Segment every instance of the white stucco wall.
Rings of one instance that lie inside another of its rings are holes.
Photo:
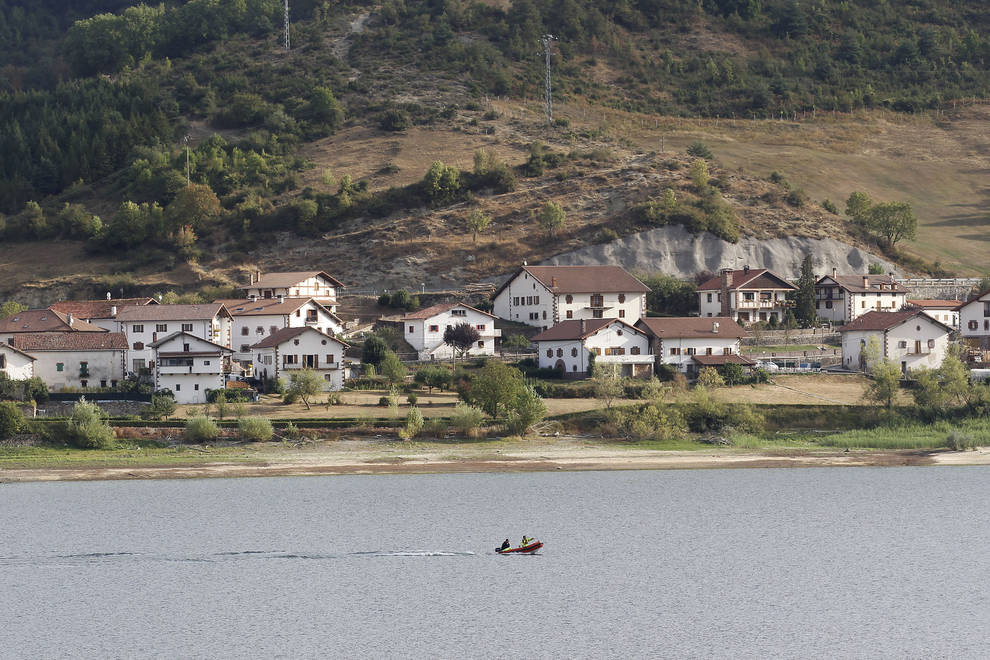
[[[426,319],[408,319],[403,321],[403,332],[405,340],[416,350],[420,360],[441,359],[449,359],[453,357],[453,351],[443,343],[444,332],[448,326],[455,326],[462,323],[468,323],[479,332],[481,345],[475,344],[469,352],[471,356],[495,355],[495,338],[501,335],[501,331],[494,328],[495,318],[463,306],[459,306]]]
[[[219,315],[211,320],[197,319],[158,321],[117,321],[115,331],[124,333],[127,338],[129,347],[127,371],[135,371],[135,360],[143,360],[147,368],[154,359],[154,350],[148,345],[177,332],[185,331],[195,336],[220,345],[230,347],[231,335],[231,323],[229,318]],[[134,348],[137,343],[143,344],[143,348]],[[184,330],[184,326],[191,329]]]
[[[582,341],[577,339],[569,340],[541,341],[537,343],[538,364],[542,368],[556,368],[559,361],[563,363],[565,374],[572,376],[587,374],[589,363],[589,352],[595,352],[595,363],[627,365],[651,365],[654,359],[649,349],[649,338],[643,333],[628,327],[621,323],[612,323]],[[608,355],[609,349],[621,348],[625,352],[621,355]]]
[[[927,316],[922,315],[911,319],[886,331],[850,331],[842,333],[842,353],[843,365],[851,369],[859,369],[862,346],[869,345],[871,338],[876,340],[880,358],[885,357],[903,370],[908,371],[924,367],[938,368],[947,353],[949,336],[945,329],[928,320]]]
[[[0,344],[0,353],[3,357],[3,366],[0,371],[13,380],[21,380],[33,377],[34,373],[34,362],[29,358],[19,352],[9,348],[5,348],[5,344]]]
[[[232,347],[235,351],[235,359],[249,361],[251,357],[251,350],[241,350],[245,346],[250,347],[277,331],[287,327],[312,327],[324,333],[340,334],[343,329],[339,322],[320,305],[310,301],[291,314],[251,315],[234,315],[232,327]],[[306,320],[310,311],[316,312],[316,321],[310,323]],[[243,305],[248,308],[249,303]]]
[[[154,370],[156,389],[169,388],[174,394],[177,403],[190,404],[205,403],[208,390],[224,388],[226,379],[224,357],[231,354],[199,338],[180,335],[158,346],[153,357],[155,364]],[[189,356],[171,357],[162,357],[166,354],[184,353],[183,349],[185,344],[189,345]],[[172,365],[167,362],[180,359],[190,361],[192,365]],[[210,353],[210,355],[194,355],[197,353]]]
[[[553,318],[553,295],[542,283],[527,272],[523,271],[516,276],[496,297],[493,302],[493,314],[501,318],[524,323],[545,329],[554,325]]]
[[[109,387],[123,379],[125,350],[79,351],[41,351],[35,350],[31,354],[35,356],[34,375],[39,377],[53,391],[59,391],[68,388],[101,387],[104,380]],[[87,365],[88,377],[81,376],[81,366],[84,361]]]
[[[713,334],[712,338],[689,338],[665,337],[657,342],[657,349],[661,363],[675,365],[679,371],[684,372],[695,369],[697,365],[693,360],[694,355],[725,355],[727,348],[729,353],[740,354],[740,340],[736,338],[721,338]]]
[[[335,312],[337,293],[337,289],[330,281],[318,276],[314,276],[305,279],[288,287],[274,287],[260,288],[256,286],[246,287],[247,297],[254,295],[260,298],[276,298],[280,295],[287,297],[311,297],[327,301],[332,300],[330,311]]]
[[[317,360],[315,367],[309,367],[314,371],[318,372],[324,380],[324,391],[342,389],[345,376],[343,361],[345,346],[336,339],[322,335],[317,332],[308,332],[286,341],[275,348],[254,348],[253,356],[255,375],[260,378],[283,378],[288,382],[292,373],[306,368],[305,356],[315,356]],[[294,362],[286,363],[286,356],[293,356]]]
[[[960,334],[966,338],[980,339],[985,341],[990,340],[990,292],[962,307],[959,313],[959,324]]]

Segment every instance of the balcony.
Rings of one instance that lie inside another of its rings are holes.
[[[341,365],[339,361],[328,363],[321,361],[317,364],[308,366],[302,363],[283,364],[281,367],[282,370],[301,370],[306,368],[316,370],[332,370],[341,368]]]
[[[158,371],[159,375],[181,375],[204,374],[215,374],[220,373],[220,367],[209,365],[178,365],[174,366],[159,366]]]
[[[782,309],[788,306],[788,301],[782,300],[760,300],[746,301],[737,301],[737,309],[761,309],[765,310],[778,309]]]
[[[635,355],[628,354],[624,355],[601,355],[595,357],[596,363],[617,364],[653,364],[655,357],[653,354],[647,354]]]

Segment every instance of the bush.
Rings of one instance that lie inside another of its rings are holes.
[[[422,435],[431,437],[437,439],[442,439],[446,436],[448,429],[448,423],[440,419],[433,418],[425,421],[422,432]]]
[[[415,406],[418,400],[418,395],[415,393],[409,393],[406,399],[407,403],[411,406]]]
[[[952,432],[945,438],[945,446],[952,451],[963,451],[975,449],[976,444],[972,436],[961,432]]]
[[[66,429],[68,444],[85,449],[111,449],[114,444],[113,432],[103,419],[103,413],[99,407],[81,398],[74,406]]]
[[[476,437],[484,419],[484,413],[479,408],[463,403],[458,403],[450,417],[450,426],[460,435],[468,437]]]
[[[835,215],[839,215],[839,210],[835,203],[830,200],[826,198],[822,203],[822,207],[827,211]]]
[[[0,402],[0,439],[6,439],[19,432],[23,426],[24,422],[24,417],[19,407],[11,401]]]
[[[378,402],[378,406],[383,407],[391,407],[393,398],[388,394],[387,396],[381,396]]]
[[[192,443],[200,443],[214,440],[219,436],[220,432],[216,423],[204,416],[191,417],[187,420],[184,435],[186,441]]]
[[[396,132],[406,130],[412,125],[412,121],[408,112],[400,109],[389,109],[382,114],[379,120],[379,127],[383,130],[392,132]]]
[[[273,437],[273,428],[271,423],[268,419],[259,417],[246,417],[238,420],[238,430],[241,437],[247,441],[256,442],[267,442]]]
[[[706,160],[710,160],[713,159],[713,154],[708,146],[704,142],[696,141],[690,144],[687,148],[687,154],[698,158],[702,158]]]
[[[503,349],[528,349],[530,345],[529,339],[523,334],[514,333],[505,337],[502,342]]]
[[[406,441],[416,437],[422,431],[424,424],[423,416],[417,407],[412,407],[407,414],[405,425],[399,432],[399,436]]]

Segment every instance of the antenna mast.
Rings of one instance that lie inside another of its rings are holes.
[[[551,55],[550,42],[558,39],[550,34],[544,34],[542,39],[545,61],[545,111],[547,126],[552,125],[553,119],[552,99],[551,78]]]
[[[289,52],[290,48],[290,31],[289,8],[289,0],[284,0],[284,49]]]

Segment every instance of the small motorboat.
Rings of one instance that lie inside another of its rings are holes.
[[[497,554],[532,554],[540,550],[544,544],[536,539],[526,545],[517,547],[512,547],[504,549],[498,548],[495,550]]]

